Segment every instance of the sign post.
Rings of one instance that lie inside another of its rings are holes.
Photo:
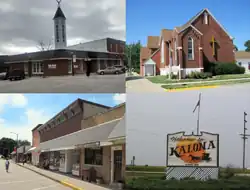
[[[180,179],[187,178],[185,177],[194,178],[200,180],[214,179],[218,179],[219,169],[219,135],[202,131],[200,135],[196,135],[192,134],[190,135],[185,135],[185,132],[176,132],[178,133],[168,134],[167,137],[167,146],[166,167],[167,165],[166,172],[166,179],[172,179],[170,178]]]

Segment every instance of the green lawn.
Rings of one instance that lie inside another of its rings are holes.
[[[236,74],[234,75],[222,75],[214,76],[213,78],[205,79],[190,79],[174,80],[169,80],[168,76],[161,76],[147,77],[147,79],[154,83],[162,84],[177,83],[192,82],[207,81],[222,80],[233,79],[250,78],[250,74]]]
[[[250,78],[248,79],[244,79],[237,81],[220,81],[218,80],[213,82],[205,83],[186,84],[176,84],[162,85],[162,88],[169,89],[180,89],[187,88],[198,87],[213,86],[228,85],[244,83],[248,83],[250,82]]]

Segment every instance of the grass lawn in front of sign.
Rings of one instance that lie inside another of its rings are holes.
[[[214,78],[202,79],[184,79],[178,80],[174,79],[170,80],[168,76],[159,76],[147,77],[147,79],[153,83],[163,84],[180,83],[197,82],[215,81],[223,80],[238,79],[250,79],[250,74],[234,74],[230,75],[219,75],[212,77]]]
[[[196,190],[200,189],[207,190],[218,190],[224,188],[228,190],[235,189],[241,189],[245,190],[250,189],[250,178],[246,176],[235,176],[228,178],[225,177],[228,171],[233,173],[234,174],[250,174],[250,170],[249,169],[243,172],[241,168],[231,168],[228,170],[228,168],[220,168],[220,176],[224,176],[217,180],[212,180],[205,182],[200,181],[191,179],[187,179],[179,181],[175,180],[165,180],[165,166],[126,166],[126,190],[143,190],[147,189],[154,190],[164,190],[170,189],[174,190],[187,189],[191,190],[196,189]]]

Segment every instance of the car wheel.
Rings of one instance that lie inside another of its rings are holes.
[[[118,70],[117,72],[116,70],[115,74],[119,74]]]
[[[104,75],[104,72],[100,72],[100,75]]]

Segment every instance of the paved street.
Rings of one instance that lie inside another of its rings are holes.
[[[84,75],[70,76],[50,77],[46,78],[34,77],[19,81],[4,81],[0,80],[0,93],[125,93],[125,74],[119,75],[105,75],[103,76],[95,74],[88,77]]]
[[[31,171],[16,165],[17,164],[11,163],[10,164],[10,169],[9,173],[6,173],[4,164],[4,160],[0,159],[0,189],[3,190],[71,190],[71,189],[51,180],[41,176]]]

